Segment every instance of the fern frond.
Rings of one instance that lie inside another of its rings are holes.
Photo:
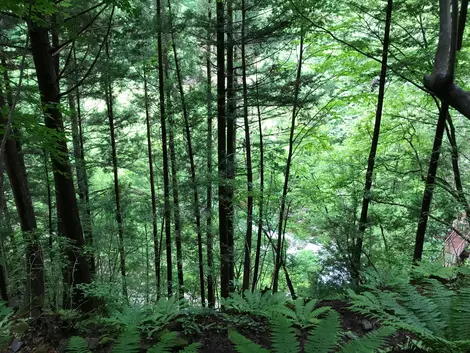
[[[275,352],[280,353],[298,353],[300,345],[295,334],[294,328],[292,327],[292,323],[285,317],[281,315],[277,315],[270,321],[270,325],[272,333],[271,337],[272,339],[272,346]]]
[[[126,330],[120,334],[117,340],[112,349],[112,353],[135,353],[139,352],[140,348],[140,332],[137,326],[131,325],[126,328]]]
[[[181,349],[180,353],[198,353],[198,349],[200,348],[201,344],[198,342],[191,344],[186,347],[182,350]]]
[[[175,332],[168,332],[161,337],[160,342],[155,345],[148,350],[148,353],[171,353],[177,338],[177,333]]]
[[[78,336],[72,336],[67,344],[65,351],[71,353],[90,353],[90,350],[88,349],[88,345],[87,341],[83,338]]]
[[[340,318],[339,314],[335,310],[331,310],[326,318],[320,321],[317,326],[309,336],[305,348],[305,353],[328,353],[332,351],[336,346],[339,338],[340,324]]]
[[[257,344],[248,339],[234,330],[229,330],[229,337],[230,341],[234,344],[235,350],[239,353],[270,353],[268,350]]]
[[[377,351],[380,347],[384,345],[386,338],[393,334],[396,330],[391,327],[381,327],[373,332],[368,334],[364,337],[359,338],[355,339],[347,344],[341,349],[340,353],[368,353]]]

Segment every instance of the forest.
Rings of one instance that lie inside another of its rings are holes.
[[[309,353],[470,352],[470,148],[466,145],[470,114],[470,41],[466,25],[469,0],[0,0],[0,351],[12,353],[168,352]]]

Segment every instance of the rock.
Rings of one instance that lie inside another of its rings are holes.
[[[12,352],[15,353],[19,351],[23,345],[23,342],[20,341],[16,339],[14,339],[12,343],[10,349],[11,347]]]
[[[373,326],[371,322],[367,320],[362,320],[361,323],[364,330],[367,331],[367,332],[372,330],[373,328]]]
[[[29,324],[26,322],[19,322],[12,328],[12,332],[17,334],[21,336],[27,333],[29,329]]]
[[[88,348],[91,350],[95,350],[99,347],[100,343],[100,339],[98,338],[87,338],[86,340],[88,344]]]
[[[107,336],[103,336],[99,342],[99,345],[103,346],[111,343],[113,343],[116,341],[112,338]]]
[[[59,353],[64,353],[66,349],[67,345],[69,341],[69,339],[61,339],[58,344],[58,345],[57,349]]]

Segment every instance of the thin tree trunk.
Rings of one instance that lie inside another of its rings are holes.
[[[262,239],[263,223],[263,215],[264,193],[264,156],[263,135],[262,122],[259,101],[258,81],[256,81],[257,108],[259,135],[260,162],[260,188],[259,209],[258,220],[257,224],[258,228],[257,235],[257,243],[255,259],[254,271],[252,287],[252,291],[254,291],[258,282],[259,278],[259,274],[260,260]]]
[[[122,284],[122,294],[126,299],[128,298],[126,272],[126,260],[124,242],[124,232],[122,212],[120,189],[119,180],[117,155],[115,131],[114,103],[112,83],[110,76],[107,80],[105,89],[107,112],[110,133],[111,155],[113,170],[113,178],[115,202],[115,215],[118,228],[118,249],[120,257],[120,268]],[[106,43],[106,48],[107,62],[110,63],[109,46],[107,41]]]
[[[462,47],[463,39],[463,35],[465,30],[465,26],[467,17],[468,5],[468,0],[462,0],[461,5],[461,7],[459,17],[458,29],[457,46],[457,51],[460,51]]]
[[[172,285],[173,285],[172,273],[171,240],[171,223],[170,196],[169,173],[169,169],[167,145],[166,117],[165,108],[165,91],[164,68],[162,32],[162,9],[161,0],[156,0],[157,12],[157,20],[158,30],[157,37],[158,63],[159,93],[162,147],[163,171],[164,193],[164,209],[165,225],[166,243],[167,265],[167,287],[168,297],[171,297],[173,293]]]
[[[229,262],[229,289],[231,293],[234,289],[233,281],[234,279],[234,226],[235,218],[233,201],[234,195],[235,169],[236,128],[236,102],[235,93],[234,60],[234,52],[233,9],[233,0],[227,0],[227,90],[227,115],[226,119],[227,129],[227,136],[226,140],[227,146],[226,176],[227,182],[226,190],[227,224],[227,238]]]
[[[0,264],[0,296],[2,301],[9,303],[8,282],[7,259],[5,249],[5,241],[8,237],[12,237],[13,230],[10,223],[7,205],[5,197],[5,189],[3,185],[0,185],[0,191],[2,194],[0,197],[1,206],[0,204],[0,257],[1,255]],[[0,182],[4,182],[5,178],[0,178]],[[4,173],[3,168],[0,173]]]
[[[206,63],[207,87],[207,170],[206,209],[207,217],[206,221],[207,243],[207,259],[208,269],[207,274],[208,306],[212,308],[215,306],[214,266],[213,255],[213,242],[212,219],[212,156],[213,152],[212,131],[212,121],[213,117],[212,102],[213,97],[212,92],[211,58],[211,31],[208,29],[207,38]],[[209,23],[212,21],[211,0],[208,0],[208,19]]]
[[[82,222],[84,237],[84,239],[89,251],[92,251],[93,246],[91,215],[90,207],[86,200],[86,196],[88,193],[88,185],[85,166],[84,162],[81,158],[80,133],[78,123],[80,119],[80,107],[75,105],[75,99],[73,93],[69,93],[68,96],[69,105],[71,112],[72,139],[73,143],[73,149],[75,161],[75,169],[77,177],[78,193],[82,211]],[[95,267],[93,254],[90,254],[90,270],[93,275],[94,273]],[[79,105],[80,103],[79,99],[77,96],[76,101]]]
[[[217,148],[218,158],[218,192],[219,204],[218,208],[219,218],[219,237],[221,265],[220,275],[221,297],[225,298],[229,297],[231,276],[230,265],[230,249],[228,237],[227,210],[226,179],[227,179],[226,172],[227,155],[226,144],[225,89],[225,33],[224,29],[225,23],[224,2],[216,1],[217,30],[217,105],[217,128],[218,144]]]
[[[282,263],[282,243],[283,226],[285,217],[286,199],[288,191],[288,187],[293,151],[294,135],[298,106],[298,100],[300,89],[300,83],[302,68],[304,44],[304,37],[302,33],[300,41],[300,54],[297,69],[292,113],[289,143],[289,147],[286,168],[284,174],[284,183],[279,216],[278,231],[278,240],[275,255],[275,262],[273,280],[273,293],[277,292],[278,289],[279,273]]]
[[[178,171],[176,159],[176,155],[174,141],[174,133],[173,129],[174,123],[169,115],[169,143],[171,167],[172,180],[173,202],[174,224],[176,249],[177,269],[179,299],[184,299],[184,283],[183,266],[182,243],[181,232],[182,234],[179,201],[179,195],[177,173]]]
[[[455,186],[457,191],[458,200],[463,208],[465,212],[465,216],[468,221],[470,214],[470,206],[466,198],[461,179],[461,175],[459,165],[459,154],[456,137],[455,128],[453,124],[452,118],[449,113],[447,117],[446,131],[449,142],[451,146],[451,154],[452,166],[454,177]]]
[[[377,104],[374,129],[368,161],[362,206],[361,214],[359,222],[359,232],[352,255],[352,280],[358,285],[361,267],[361,257],[364,233],[367,226],[368,209],[370,204],[376,153],[379,139],[385,91],[385,83],[387,75],[387,68],[388,52],[390,37],[391,20],[393,5],[393,0],[388,0],[386,12],[386,20],[382,52],[382,62],[379,86],[378,100]]]
[[[423,195],[421,208],[417,231],[416,234],[415,244],[413,258],[414,263],[421,261],[423,252],[426,228],[427,228],[427,223],[429,216],[430,206],[432,201],[436,176],[437,174],[438,164],[442,142],[449,106],[446,102],[442,102],[442,104],[436,128],[433,147],[431,156]]]
[[[150,179],[151,202],[152,204],[152,230],[153,238],[154,260],[155,270],[157,289],[157,293],[159,292],[160,272],[160,262],[158,232],[157,219],[156,215],[157,209],[156,199],[155,180],[153,165],[152,141],[151,138],[150,113],[148,93],[147,70],[144,65],[144,85],[145,105],[146,123],[147,135],[148,155],[148,159]]]
[[[246,0],[242,0],[242,13],[241,36],[241,49],[242,71],[243,101],[243,110],[245,133],[246,159],[247,177],[247,190],[248,194],[247,203],[247,226],[245,240],[244,270],[243,275],[242,291],[249,289],[251,273],[251,260],[253,216],[253,177],[251,157],[251,148],[250,133],[248,115],[248,92],[247,81],[246,58],[246,48],[245,44],[246,26]]]
[[[198,244],[198,251],[199,273],[201,299],[202,305],[205,306],[205,296],[204,273],[203,251],[202,244],[202,238],[201,215],[199,201],[198,190],[196,180],[196,166],[194,160],[194,155],[193,151],[190,127],[188,107],[186,103],[179,60],[176,47],[176,39],[173,31],[173,27],[171,23],[172,32],[171,30],[172,47],[174,56],[178,87],[180,95],[183,112],[184,123],[185,127],[185,133],[190,164],[191,178],[193,193],[193,206],[195,213]],[[168,0],[169,15],[172,20],[171,0]]]

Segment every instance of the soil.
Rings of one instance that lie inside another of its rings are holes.
[[[3,352],[14,353],[63,353],[69,338],[75,335],[79,335],[87,340],[90,350],[95,353],[107,353],[111,351],[113,342],[118,334],[110,331],[110,327],[88,323],[74,319],[67,320],[56,314],[48,314],[28,323],[15,324],[22,330],[18,330],[14,338]],[[270,345],[270,336],[267,319],[250,315],[235,313],[225,314],[214,312],[182,318],[168,324],[163,330],[177,332],[184,345],[196,342],[201,342],[200,353],[236,353],[235,349],[228,339],[228,331],[231,327],[251,340],[269,349]],[[362,336],[379,327],[380,323],[350,310],[346,302],[336,300],[334,301],[322,301],[318,306],[329,306],[338,312],[341,316],[341,324],[343,329],[347,334],[343,338]],[[388,339],[387,345],[389,352],[402,353],[419,353],[419,351],[405,348],[411,336],[406,332],[397,332]],[[141,351],[144,352],[157,341],[157,337],[142,337]],[[304,342],[307,336],[306,332],[299,331],[300,342]]]

